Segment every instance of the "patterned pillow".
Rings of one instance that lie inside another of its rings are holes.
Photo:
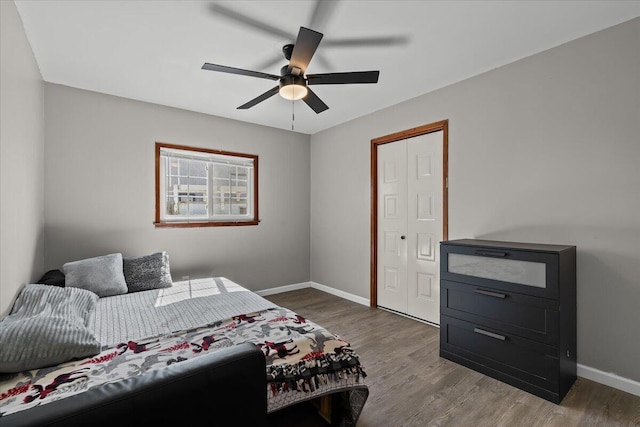
[[[163,251],[148,255],[127,257],[123,257],[123,268],[125,280],[128,288],[128,292],[134,292],[171,287],[173,283],[171,277],[169,260],[167,252]]]
[[[123,272],[123,260],[121,252],[107,255],[95,257],[67,263],[63,265],[63,270],[65,277],[65,283],[66,287],[76,287],[92,291],[100,297],[105,297],[127,293],[127,286]]]

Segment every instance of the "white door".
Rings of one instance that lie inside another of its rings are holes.
[[[407,221],[407,144],[403,140],[398,142],[385,144],[378,146],[378,216],[377,287],[378,305],[390,309],[404,313],[407,311],[407,247],[406,243]]]
[[[442,131],[438,131],[378,146],[378,261],[377,294],[379,306],[403,313],[439,325],[439,281],[439,243],[442,239],[443,222],[442,213],[442,180],[443,172]]]

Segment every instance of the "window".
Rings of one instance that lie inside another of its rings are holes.
[[[156,143],[156,212],[155,225],[169,227],[227,226],[236,225],[258,225],[258,182],[257,177],[258,157],[254,155],[190,147],[161,143]]]

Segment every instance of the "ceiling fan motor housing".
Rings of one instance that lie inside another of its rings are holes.
[[[299,76],[295,76],[290,74],[289,75],[285,75],[280,78],[279,82],[280,88],[291,85],[306,86],[306,81],[303,77]]]
[[[286,65],[282,67],[280,71],[280,75],[283,77],[288,75],[299,76],[303,77],[303,73],[301,69],[297,67],[293,67],[290,65]]]

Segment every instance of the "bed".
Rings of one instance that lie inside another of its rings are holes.
[[[267,414],[307,401],[322,401],[325,409],[330,402],[330,410],[323,413],[333,425],[348,426],[356,424],[369,393],[365,380],[366,374],[358,354],[347,341],[310,320],[284,307],[279,306],[225,277],[212,277],[173,283],[168,287],[93,298],[90,291],[75,289],[89,309],[80,310],[89,336],[84,338],[94,349],[84,350],[88,355],[48,366],[0,375],[0,425],[15,425],[31,411],[41,411],[49,405],[81,407],[84,395],[98,401],[108,395],[104,390],[119,390],[115,394],[123,396],[123,383],[127,392],[135,392],[136,381],[188,366],[213,364],[235,352],[247,358],[259,352],[263,379],[258,374],[251,385],[236,385],[239,393],[258,384],[264,397]],[[70,287],[62,288],[34,283],[23,288],[12,313],[22,298],[42,301],[52,294],[70,291]],[[163,391],[164,399],[172,393],[170,383]],[[63,306],[78,306],[75,294],[72,302],[66,301]],[[197,389],[188,391],[193,396],[205,391]]]

